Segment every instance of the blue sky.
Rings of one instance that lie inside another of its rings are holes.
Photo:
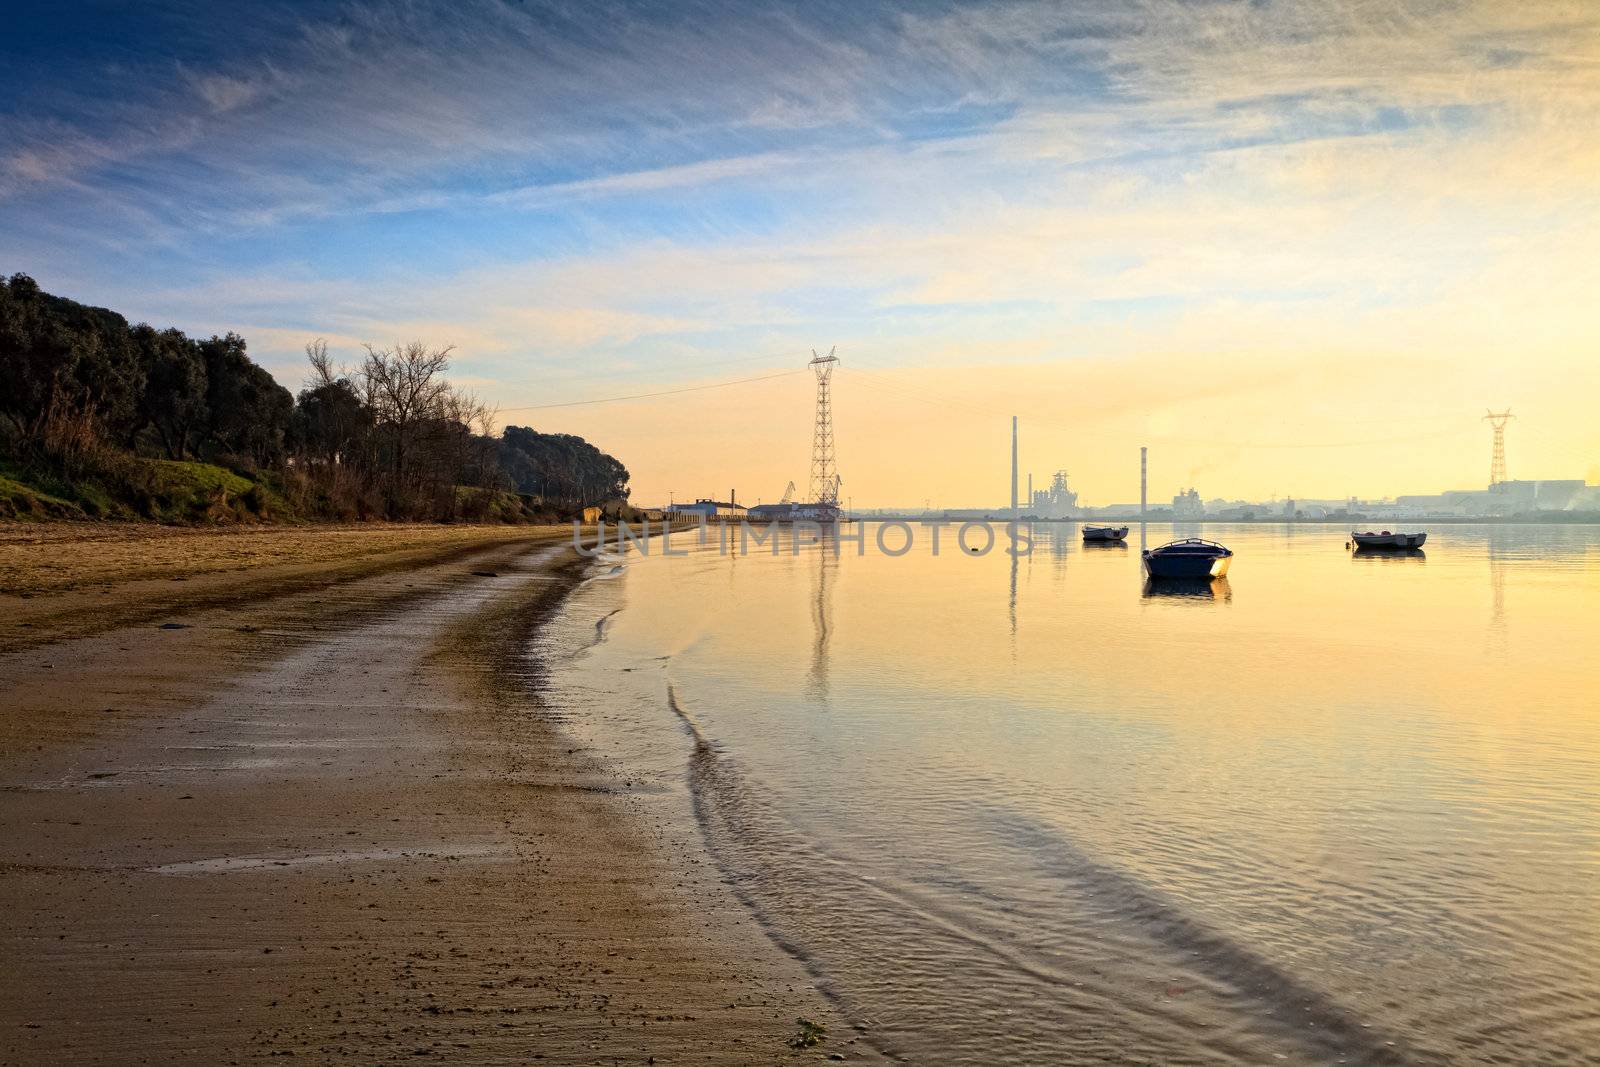
[[[1100,456],[1094,442],[1167,444],[1173,481],[1204,470],[1220,491],[1383,492],[1482,479],[1451,450],[1435,450],[1397,471],[1376,456],[1237,448],[1239,441],[1347,440],[1351,404],[1371,423],[1461,419],[1463,449],[1476,448],[1472,415],[1486,404],[1522,404],[1543,428],[1545,475],[1580,473],[1600,449],[1569,398],[1573,383],[1592,385],[1594,256],[1599,11],[1592,4],[1306,0],[1272,3],[501,3],[12,4],[0,54],[0,270],[27,270],[51,290],[200,333],[237,328],[285,384],[297,385],[301,344],[324,335],[338,353],[414,337],[457,345],[457,373],[515,420],[582,432],[604,421],[647,495],[678,481],[776,483],[803,468],[808,410],[804,378],[620,408],[517,412],[517,408],[797,367],[813,347],[838,343],[861,388],[841,394],[841,448],[854,447],[862,495],[882,499],[996,495],[975,455],[992,446],[994,411],[1021,410],[1044,468],[1073,467],[1089,496],[1126,498],[1123,465]],[[1230,385],[1174,386],[1174,361],[1218,360]],[[670,427],[677,446],[662,451],[629,426]],[[1349,368],[1384,367],[1389,386],[1351,384]],[[899,461],[866,426],[902,434]]]

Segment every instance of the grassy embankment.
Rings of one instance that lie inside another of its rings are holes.
[[[326,502],[303,490],[297,491],[274,474],[247,475],[215,464],[117,455],[101,462],[91,471],[72,478],[0,461],[0,520],[30,521],[89,520],[142,521],[187,525],[344,520],[358,517],[333,513]],[[510,492],[457,487],[458,509],[461,520],[482,523],[527,523],[553,520],[526,497]]]

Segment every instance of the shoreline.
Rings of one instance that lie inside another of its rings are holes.
[[[435,1053],[460,1061],[775,1063],[838,1054],[870,1061],[799,966],[768,940],[722,880],[710,856],[669,840],[595,758],[568,743],[538,705],[546,663],[525,670],[520,649],[584,577],[584,560],[523,530],[522,540],[448,552],[430,562],[365,560],[363,576],[239,574],[204,591],[217,605],[187,613],[180,629],[121,625],[86,634],[82,615],[0,654],[0,691],[9,707],[0,772],[5,957],[0,1060],[11,1062],[238,1062],[285,1054],[374,1062]],[[787,1047],[798,1015],[827,1022],[831,1041],[800,1053]]]
[[[570,526],[531,527],[412,524],[315,527],[191,528],[120,524],[0,524],[0,615],[13,624],[0,629],[0,653],[193,611],[247,605],[335,587],[348,582],[456,560],[497,545],[569,538]]]

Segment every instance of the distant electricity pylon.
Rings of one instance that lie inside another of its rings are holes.
[[[1488,412],[1485,417],[1485,421],[1490,421],[1493,427],[1493,445],[1489,485],[1491,489],[1497,488],[1508,480],[1505,457],[1504,432],[1506,424],[1513,416],[1509,409],[1501,413]]]
[[[831,412],[831,375],[838,361],[835,355],[836,345],[825,358],[813,351],[813,358],[809,364],[815,372],[817,380],[817,398],[810,489],[812,503],[837,506],[839,481],[835,465],[834,439]]]

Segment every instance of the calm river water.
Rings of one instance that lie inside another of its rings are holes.
[[[1435,527],[1424,556],[1353,557],[1341,529],[1321,526],[1150,526],[1150,543],[1201,533],[1236,550],[1228,580],[1175,590],[1144,586],[1135,527],[1127,549],[1082,546],[1076,524],[1036,524],[1031,557],[966,556],[945,542],[934,557],[924,528],[906,556],[824,548],[730,556],[675,536],[682,558],[635,552],[602,565],[543,640],[568,650],[552,674],[569,726],[639,787],[696,820],[716,859],[771,933],[801,958],[872,1044],[915,1063],[1327,1063],[1592,1062],[1600,1053],[1600,527]]]

